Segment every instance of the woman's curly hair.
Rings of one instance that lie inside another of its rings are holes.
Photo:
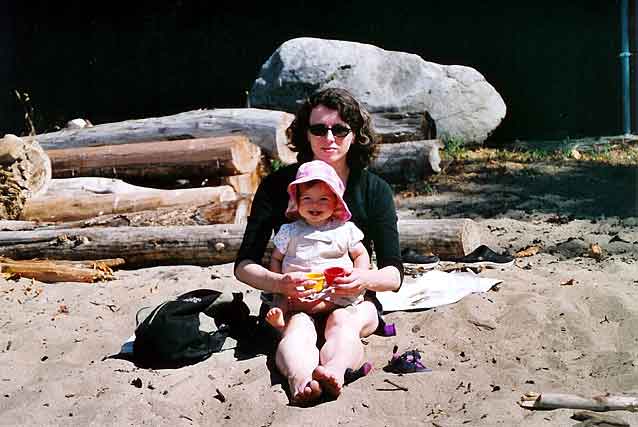
[[[307,134],[311,112],[316,106],[321,105],[338,111],[340,116],[352,129],[354,136],[354,140],[347,154],[346,161],[350,168],[362,169],[368,166],[375,153],[376,136],[372,126],[371,116],[347,90],[339,88],[327,88],[312,94],[302,105],[298,111],[295,118],[286,132],[291,150],[297,152],[297,162],[303,163],[313,160],[314,156]]]

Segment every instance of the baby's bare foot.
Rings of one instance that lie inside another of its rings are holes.
[[[313,372],[312,376],[322,387],[325,391],[333,397],[338,397],[341,393],[344,381],[344,373],[341,374],[331,371],[329,367],[321,366],[317,366]]]
[[[280,308],[274,307],[267,312],[265,317],[267,322],[272,326],[280,330],[284,329],[285,324],[283,312]]]
[[[322,390],[320,384],[316,381],[312,379],[305,379],[298,381],[293,378],[289,378],[289,384],[291,395],[291,403],[298,405],[306,405],[315,401],[321,396]]]

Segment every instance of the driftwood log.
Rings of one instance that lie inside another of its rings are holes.
[[[438,140],[424,140],[422,141],[414,141],[389,144],[379,144],[377,153],[370,166],[371,170],[382,177],[390,183],[405,183],[414,182],[422,180],[427,176],[441,171],[440,164],[441,161],[439,151],[444,145]]]
[[[76,178],[70,179],[52,180],[52,185],[48,192],[41,196],[34,197],[26,201],[20,219],[50,222],[63,222],[95,217],[102,215],[141,211],[153,209],[173,207],[195,207],[238,200],[234,190],[229,186],[209,187],[175,190],[161,190],[135,186],[107,178]]]
[[[35,221],[8,220],[0,220],[0,231],[20,231],[33,230],[37,228],[40,228],[44,225],[42,223]]]
[[[82,228],[24,231],[10,231],[0,232],[0,254],[13,259],[29,259],[36,258],[79,260],[121,257],[125,259],[128,266],[139,266],[181,264],[209,265],[233,262],[243,237],[245,226],[234,224],[220,224],[204,226]],[[399,221],[401,247],[409,247],[418,251],[457,256],[465,255],[480,244],[479,226],[468,219],[452,219],[448,220],[419,220]]]
[[[66,193],[71,194],[78,192],[86,192],[98,194],[119,194],[144,190],[148,188],[138,186],[130,184],[119,179],[99,177],[84,177],[80,178],[54,179],[50,181],[48,189],[45,194],[49,195]]]
[[[156,226],[197,225],[227,224],[236,221],[237,209],[240,199],[226,202],[214,202],[201,206],[171,207],[126,213],[103,215],[70,222],[54,223],[40,228],[54,229],[96,227],[114,227],[129,226],[133,227]]]
[[[591,410],[592,411],[606,411],[621,410],[638,412],[638,396],[620,395],[614,395],[606,394],[589,398],[573,394],[549,393],[540,393],[530,392],[522,396],[519,402],[519,406],[529,409],[557,409],[561,408]]]
[[[252,173],[224,177],[222,181],[228,185],[231,185],[238,195],[238,199],[234,221],[235,224],[246,224],[252,203],[253,198],[261,180],[258,170]]]
[[[46,150],[51,161],[53,178],[65,178],[77,176],[93,177],[116,177],[124,179],[163,180],[175,180],[179,178],[203,178],[250,173],[256,170],[261,154],[259,147],[249,142],[248,138],[240,134],[231,136],[115,145]]]
[[[18,219],[26,200],[45,191],[51,178],[51,167],[49,159],[38,143],[26,141],[13,135],[7,134],[0,142],[0,219]]]
[[[372,117],[375,131],[379,138],[379,142],[384,143],[393,143],[409,141],[436,139],[437,135],[436,125],[434,120],[427,111],[418,112],[372,113]]]
[[[123,144],[153,141],[166,141],[184,139],[203,138],[234,135],[238,133],[245,135],[271,157],[286,163],[295,162],[295,155],[287,146],[286,130],[295,116],[286,112],[249,108],[243,109],[228,109],[196,110],[169,116],[125,121],[98,125],[80,129],[66,129],[51,133],[36,135],[36,139],[45,150]]]
[[[2,257],[0,257],[0,273],[6,277],[21,277],[34,279],[45,283],[66,282],[77,282],[92,283],[98,281],[110,280],[114,278],[112,267],[124,264],[124,260],[120,258],[116,259],[112,259],[89,261],[79,261],[23,260],[17,261]]]
[[[97,227],[114,227],[129,226],[134,227],[157,226],[192,225],[232,224],[237,220],[238,210],[242,199],[223,202],[214,202],[201,206],[171,207],[124,213],[99,215],[95,217],[65,222],[53,222],[6,220],[0,220],[0,231],[23,231],[41,229],[59,229]]]
[[[19,232],[0,232],[0,253],[14,260],[38,258],[73,260],[87,260],[105,258],[112,258],[111,253],[125,259],[128,267],[186,264],[206,265],[227,263],[233,261],[241,243],[244,230],[243,226],[221,224],[204,226],[150,227],[112,227],[98,228],[42,230]]]
[[[454,257],[468,255],[481,244],[481,227],[474,221],[470,219],[443,219],[421,220],[402,220],[398,224],[401,249],[413,249],[418,253],[425,254],[432,253],[440,257]]]
[[[253,197],[261,181],[259,173],[255,170],[254,172],[237,175],[227,176],[223,177],[222,181],[224,184],[232,186],[236,193],[242,197],[251,198]]]

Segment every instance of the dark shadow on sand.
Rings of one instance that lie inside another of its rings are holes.
[[[517,211],[527,214],[541,213],[558,215],[575,219],[594,219],[604,217],[638,217],[638,166],[612,165],[593,162],[571,162],[562,164],[547,162],[537,162],[515,170],[504,167],[487,168],[484,161],[467,161],[455,166],[456,171],[449,171],[450,180],[434,178],[432,186],[439,197],[429,197],[417,206],[413,206],[417,217],[436,218],[464,217],[468,218],[510,216]],[[461,178],[458,168],[465,172]]]

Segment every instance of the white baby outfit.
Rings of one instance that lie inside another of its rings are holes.
[[[311,226],[303,220],[298,220],[292,223],[282,225],[279,231],[274,237],[273,241],[278,250],[284,254],[282,266],[282,272],[304,271],[321,272],[330,267],[341,267],[349,271],[353,268],[353,263],[348,252],[358,243],[361,242],[364,236],[361,230],[352,222],[331,221],[319,227]],[[328,292],[320,298],[341,306],[355,305],[363,300],[363,292],[359,295],[346,297],[333,294]]]

